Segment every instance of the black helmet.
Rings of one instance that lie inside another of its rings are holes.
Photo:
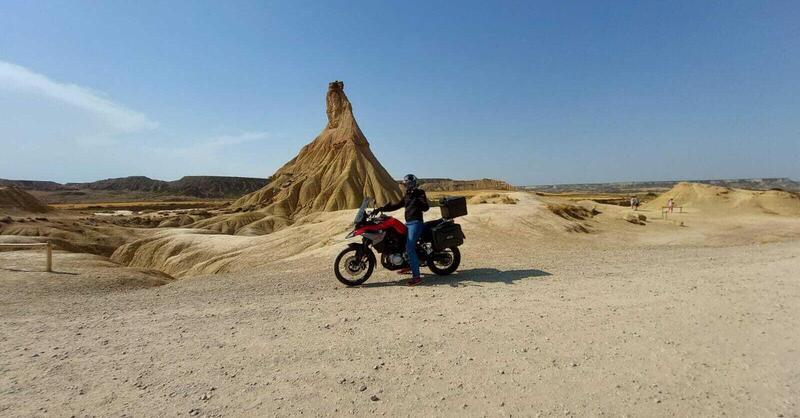
[[[416,176],[412,174],[406,174],[403,179],[403,183],[406,188],[406,190],[412,190],[416,188],[417,188],[418,180]]]

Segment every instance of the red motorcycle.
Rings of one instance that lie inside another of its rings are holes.
[[[376,264],[375,254],[370,247],[374,248],[380,255],[381,265],[390,271],[409,267],[406,251],[406,226],[401,222],[376,210],[370,212],[366,210],[372,199],[366,198],[357,212],[354,222],[354,229],[345,238],[362,237],[361,243],[350,243],[346,249],[339,253],[334,262],[334,272],[339,281],[348,286],[357,286],[367,281],[373,272]],[[456,271],[460,263],[461,255],[458,248],[464,241],[465,237],[460,226],[452,220],[456,217],[466,215],[466,199],[462,198],[441,199],[442,219],[426,222],[421,236],[416,245],[416,250],[421,267],[427,267],[437,275],[448,275]]]

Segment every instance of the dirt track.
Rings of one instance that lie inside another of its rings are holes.
[[[49,275],[27,271],[40,268],[41,254],[0,252],[0,416],[166,415],[231,416],[376,414],[399,415],[584,415],[797,416],[800,412],[800,281],[800,241],[727,247],[649,246],[602,250],[585,246],[492,253],[490,262],[480,248],[466,246],[462,273],[415,288],[396,285],[394,275],[382,272],[360,289],[342,288],[329,272],[330,259],[303,258],[273,269],[185,279],[162,287],[109,291],[108,287],[91,290],[91,284],[120,278],[120,268],[82,268],[81,256],[56,254],[57,270],[78,275]]]

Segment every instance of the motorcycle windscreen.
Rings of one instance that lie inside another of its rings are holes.
[[[368,207],[372,200],[372,198],[366,196],[358,210],[354,220],[354,225],[356,225],[364,221],[364,219],[366,215],[366,208]]]

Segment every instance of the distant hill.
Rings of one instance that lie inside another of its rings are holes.
[[[186,176],[174,181],[166,181],[153,179],[143,176],[120,177],[84,183],[71,183],[63,184],[47,181],[11,180],[0,179],[0,186],[12,186],[31,191],[46,192],[61,192],[66,195],[85,195],[89,192],[96,191],[125,192],[136,192],[159,195],[167,195],[203,198],[235,198],[259,189],[267,183],[267,179],[257,178],[215,176]]]
[[[741,179],[719,180],[712,180],[700,181],[700,183],[733,188],[760,190],[780,189],[790,191],[800,191],[800,182],[792,180],[788,178],[765,178],[761,179]]]
[[[513,190],[516,188],[505,181],[492,179],[466,180],[455,180],[447,178],[421,178],[419,181],[419,187],[427,191],[454,191],[477,190]],[[397,182],[402,184],[402,180]]]
[[[169,183],[170,190],[174,193],[191,196],[207,198],[222,197],[238,197],[250,193],[263,187],[268,183],[269,179],[257,178],[235,177],[209,176],[185,176],[178,180]]]
[[[29,190],[52,191],[65,189],[63,184],[50,181],[19,180],[14,180],[0,179],[0,186],[9,187],[16,187],[22,189]]]
[[[153,179],[143,176],[129,176],[131,177],[113,178],[86,183],[68,183],[64,186],[69,189],[109,190],[120,191],[164,192],[169,192],[171,182]]]
[[[606,183],[564,184],[546,185],[524,186],[523,188],[527,190],[546,192],[596,192],[619,193],[640,191],[649,189],[658,190],[667,190],[682,182],[697,183],[733,188],[755,190],[767,190],[778,189],[782,190],[800,192],[800,182],[785,178],[753,178],[751,179],[694,180],[676,181],[623,182]]]

